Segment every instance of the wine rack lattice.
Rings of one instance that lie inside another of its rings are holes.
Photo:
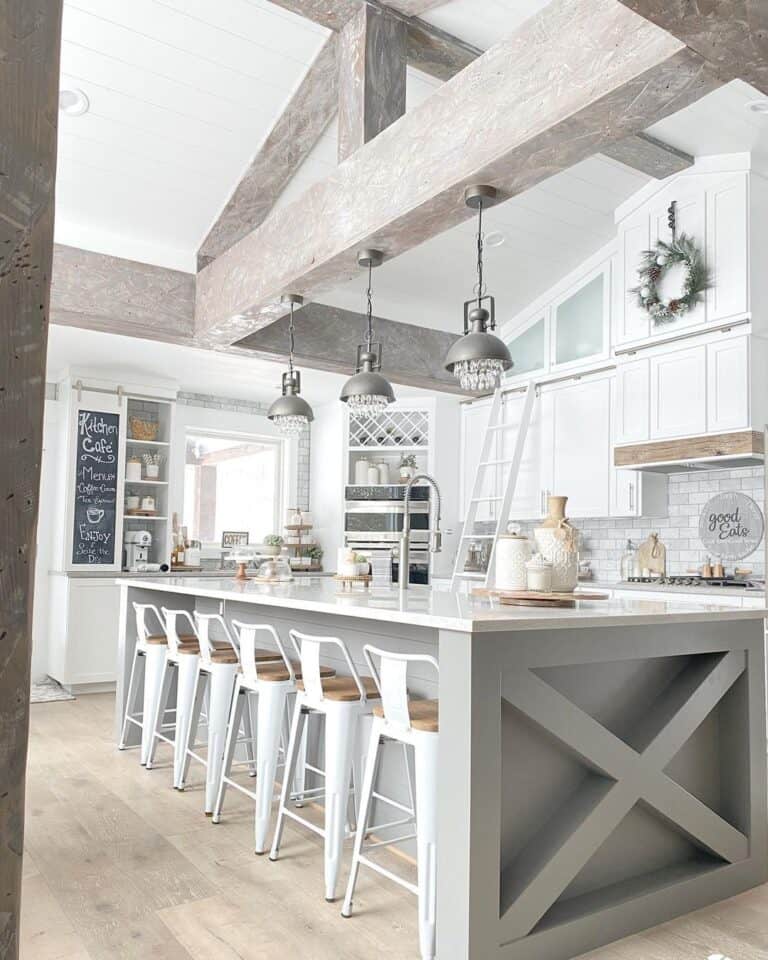
[[[350,415],[349,424],[349,446],[384,447],[398,446],[417,447],[427,447],[429,443],[429,415],[427,411],[417,410],[395,410],[385,412],[373,418]]]

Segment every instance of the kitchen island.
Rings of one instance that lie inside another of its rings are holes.
[[[437,652],[440,665],[439,692],[427,675],[413,677],[412,694],[440,697],[440,751],[438,831],[438,955],[441,960],[565,960],[594,947],[732,895],[768,879],[764,626],[765,609],[622,598],[579,602],[571,609],[512,608],[464,593],[420,587],[339,594],[335,582],[310,578],[279,585],[192,578],[121,579],[120,640],[116,729],[124,708],[127,674],[136,638],[131,601],[150,602],[273,624],[285,637],[289,628],[342,638],[363,670],[362,645],[368,642],[400,651]]]

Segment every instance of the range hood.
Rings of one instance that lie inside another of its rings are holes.
[[[764,462],[764,433],[757,431],[748,430],[734,432],[618,446],[614,448],[614,463],[616,467],[659,473],[672,473],[753,466],[762,466]]]

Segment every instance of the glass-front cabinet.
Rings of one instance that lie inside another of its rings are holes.
[[[513,360],[513,366],[506,379],[512,380],[578,368],[608,357],[610,348],[611,262],[607,260],[585,274],[547,303],[525,317],[511,335],[504,336]]]

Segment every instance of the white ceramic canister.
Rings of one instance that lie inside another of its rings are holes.
[[[526,562],[527,582],[527,590],[545,593],[551,593],[553,589],[553,567],[552,563],[539,556],[535,556]]]
[[[537,547],[542,556],[552,564],[552,589],[557,592],[569,592],[574,591],[578,583],[578,554],[575,541],[563,540],[561,528],[550,528],[540,527],[533,531]]]
[[[379,483],[379,473],[378,468],[375,463],[370,463],[367,470],[367,483],[375,485]]]
[[[140,460],[136,459],[129,459],[126,464],[126,481],[140,481],[142,478],[142,464]]]
[[[389,466],[386,461],[380,461],[378,464],[379,484],[386,485],[390,484],[390,475]]]
[[[361,457],[355,461],[355,483],[359,485],[368,483],[368,469],[369,463],[367,457]]]
[[[527,589],[527,577],[525,564],[530,558],[532,552],[530,542],[526,536],[516,533],[501,534],[497,541],[495,555],[495,589],[520,591]]]

